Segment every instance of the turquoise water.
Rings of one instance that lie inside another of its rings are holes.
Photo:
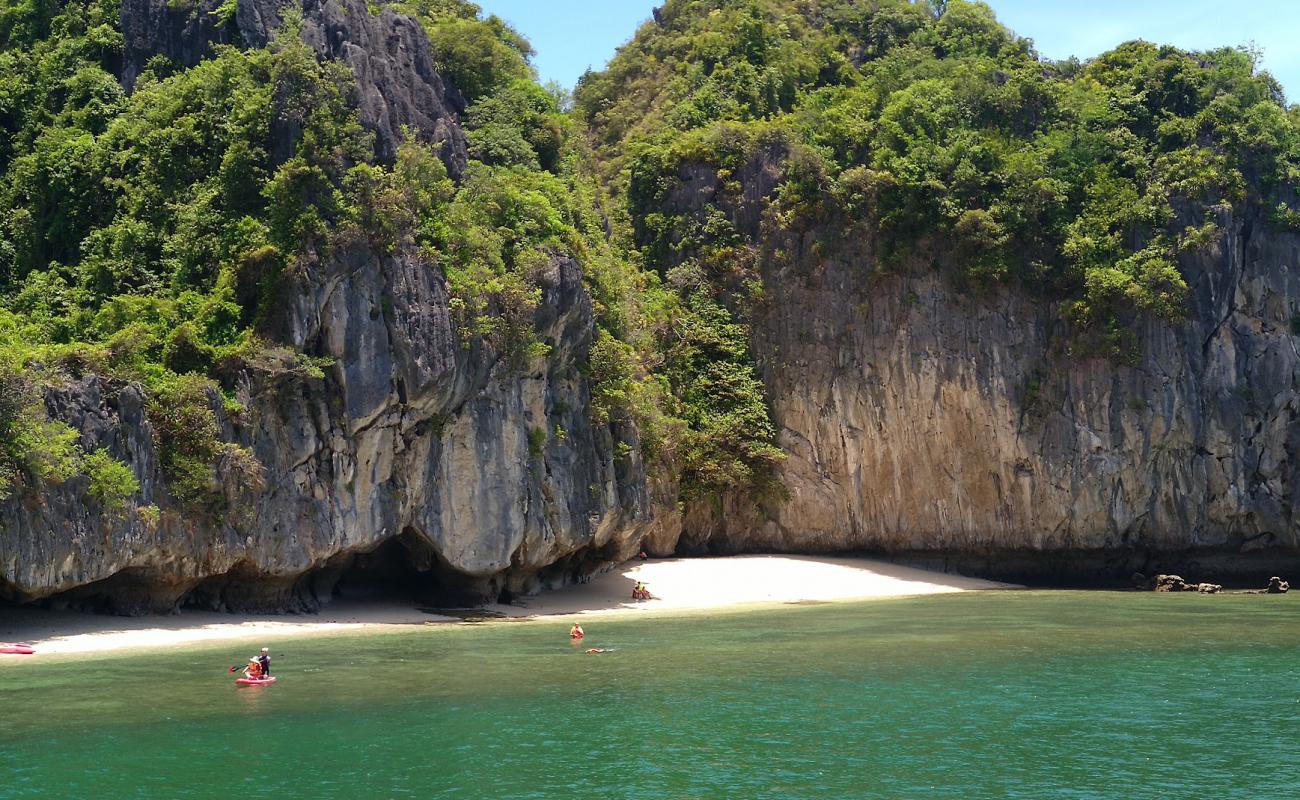
[[[569,646],[567,622],[412,627],[409,633],[272,641],[278,685],[236,690],[225,668],[250,656],[253,644],[0,668],[0,798],[747,798],[1288,798],[1300,791],[1300,597],[1194,596],[1115,593],[997,592],[670,618],[584,620],[588,645],[614,649],[594,656]]]

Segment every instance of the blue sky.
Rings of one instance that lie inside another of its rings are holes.
[[[1196,50],[1253,43],[1264,51],[1264,66],[1281,81],[1291,102],[1300,101],[1300,0],[1074,0],[989,0],[1001,21],[1020,35],[1033,39],[1039,52],[1048,58],[1091,57],[1124,41],[1137,38]],[[476,0],[486,13],[494,13],[508,21],[531,41],[537,52],[534,62],[543,81],[553,79],[570,88],[587,67],[599,69],[663,0]]]

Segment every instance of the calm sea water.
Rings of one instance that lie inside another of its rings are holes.
[[[588,645],[614,649],[592,656],[570,646],[567,622],[415,627],[398,634],[271,641],[279,683],[273,687],[236,689],[225,668],[252,655],[252,645],[150,653],[0,670],[0,797],[7,798],[516,798],[1170,798],[1288,798],[1300,796],[1300,598],[1053,592],[997,592],[681,617],[584,621]]]

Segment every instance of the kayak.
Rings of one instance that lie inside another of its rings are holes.
[[[0,654],[22,654],[27,655],[34,654],[34,649],[28,646],[14,645],[12,646],[8,646],[0,647]]]
[[[235,684],[243,686],[263,686],[275,683],[277,679],[274,675],[270,677],[254,679],[243,677],[235,679]]]

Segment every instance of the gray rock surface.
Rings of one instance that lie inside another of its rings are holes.
[[[250,486],[219,464],[215,478],[232,511],[215,517],[177,507],[166,494],[139,389],[86,375],[47,393],[48,410],[81,430],[83,448],[105,448],[130,465],[142,483],[141,504],[156,503],[164,510],[156,526],[134,511],[106,512],[86,496],[84,477],[0,507],[0,595],[22,601],[63,593],[59,599],[121,613],[172,611],[181,602],[228,609],[311,610],[330,597],[337,581],[381,546],[401,545],[400,571],[439,599],[481,600],[561,583],[636,553],[649,505],[632,432],[633,456],[615,459],[613,432],[588,423],[588,386],[581,372],[593,334],[592,307],[576,263],[558,257],[542,275],[543,300],[534,320],[542,340],[554,347],[549,358],[517,369],[480,340],[465,346],[453,328],[445,288],[436,270],[413,254],[380,255],[360,244],[325,261],[301,265],[285,291],[292,345],[336,360],[322,381],[296,368],[290,352],[242,370],[238,395],[246,410],[232,419],[213,396],[227,439],[248,446],[262,464],[260,479]],[[541,451],[529,442],[532,431],[546,432]]]
[[[1117,578],[1199,560],[1216,575],[1268,576],[1270,565],[1300,561],[1300,423],[1300,339],[1294,326],[1300,309],[1300,236],[1226,215],[1217,221],[1226,235],[1212,248],[1183,258],[1180,266],[1191,289],[1191,308],[1185,323],[1135,322],[1140,358],[1133,364],[1073,354],[1060,306],[1011,289],[962,292],[935,270],[886,274],[876,269],[874,254],[859,240],[828,247],[832,232],[776,233],[763,240],[762,275],[767,297],[753,319],[753,347],[788,457],[780,472],[789,497],[756,510],[740,497],[688,512],[681,548],[691,551],[787,550],[816,551],[864,550],[917,556],[922,563],[1030,579],[1054,570],[1067,579]],[[1077,563],[1050,564],[1059,555]]]

